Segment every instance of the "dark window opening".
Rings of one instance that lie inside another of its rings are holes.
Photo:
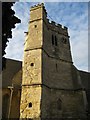
[[[34,63],[29,64],[32,66],[34,66]]]
[[[57,69],[57,62],[56,64],[56,71]]]
[[[52,35],[52,45],[53,45],[57,46],[57,37]]]
[[[37,26],[38,25],[33,26],[36,28]]]
[[[32,103],[30,101],[29,106],[29,108],[32,107]]]
[[[54,36],[52,34],[52,45],[54,45]]]
[[[55,35],[55,46],[57,46],[57,37]]]
[[[60,110],[62,109],[62,103],[61,99],[58,99],[57,104],[57,109]]]

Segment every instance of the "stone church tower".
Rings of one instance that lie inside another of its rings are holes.
[[[73,64],[71,54],[69,39],[68,31],[67,27],[61,27],[63,26],[52,21],[51,24],[47,18],[47,13],[43,4],[38,4],[38,5],[31,7],[30,14],[30,18],[28,32],[26,38],[24,52],[23,68],[22,89],[21,97],[20,112],[20,118],[46,119],[47,120],[47,118],[51,120],[51,119],[70,118],[85,118],[86,102],[85,94],[82,88],[82,86],[80,78],[79,73]]]

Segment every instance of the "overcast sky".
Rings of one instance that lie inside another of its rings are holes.
[[[72,56],[74,64],[78,69],[88,71],[88,3],[86,2],[47,2],[49,3],[44,3],[48,14],[48,18],[52,21],[53,20],[57,23],[59,23],[63,25],[63,26],[67,26],[69,30],[70,41]],[[30,17],[30,7],[38,3],[34,2],[18,2],[14,4],[13,9],[15,10],[16,14],[17,17],[21,19],[21,23],[16,25],[16,28],[12,30],[13,32],[13,38],[10,40],[9,41],[8,45],[6,49],[6,57],[9,58],[18,60],[22,60],[23,58],[24,45],[25,39],[25,34],[24,32],[28,31],[28,24]]]

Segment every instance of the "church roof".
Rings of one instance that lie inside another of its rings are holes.
[[[19,61],[11,59],[6,59],[6,67],[7,68],[3,69],[2,74],[2,87],[4,88],[8,88],[8,86],[12,86],[13,85],[15,87],[21,87],[22,77],[22,61]],[[82,89],[82,87],[86,89],[90,88],[89,87],[89,81],[90,73],[84,71],[76,70],[78,69],[74,66],[72,66],[72,77],[74,88],[75,89],[77,89],[81,87]],[[77,73],[78,72],[79,73],[82,85],[81,86],[76,82],[78,82]]]
[[[2,74],[2,88],[7,88],[8,86],[12,86],[12,84],[17,84],[15,83],[19,84],[21,82],[21,78],[22,74],[21,76],[22,71],[21,73],[22,69],[22,62],[20,61],[15,60],[11,59],[6,59],[6,67],[7,68],[3,69]],[[17,76],[17,80],[16,78]],[[18,78],[19,76],[19,80]],[[15,80],[16,80],[16,81],[15,82]]]

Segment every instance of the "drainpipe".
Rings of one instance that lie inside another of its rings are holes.
[[[9,110],[8,114],[8,118],[10,118],[11,105],[13,92],[13,88],[14,88],[12,83],[12,86],[8,86],[8,88],[9,88],[11,92],[10,97]]]

